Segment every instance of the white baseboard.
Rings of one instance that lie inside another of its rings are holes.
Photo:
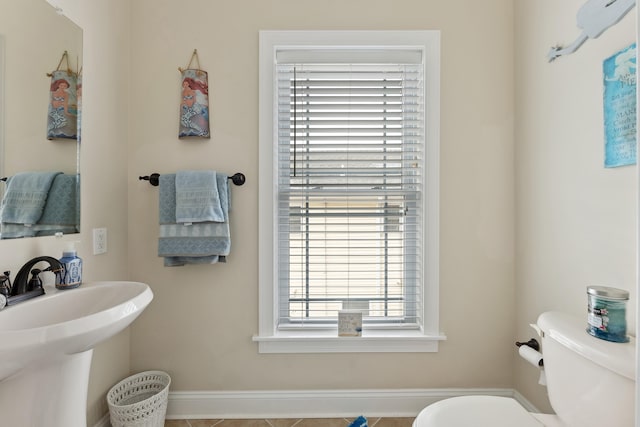
[[[313,418],[355,417],[359,415],[370,417],[414,417],[427,405],[446,398],[470,395],[486,395],[512,397],[519,401],[528,411],[537,412],[536,408],[519,393],[511,389],[404,389],[400,390],[343,390],[289,391],[189,392],[170,392],[166,419],[192,419]]]
[[[513,391],[513,398],[517,401],[529,412],[536,413],[540,413],[540,410],[527,399],[520,393],[518,391],[514,390]]]

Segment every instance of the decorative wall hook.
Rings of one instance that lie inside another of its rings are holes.
[[[586,41],[590,38],[594,39],[601,35],[608,28],[617,23],[635,6],[636,0],[589,0],[578,10],[577,17],[577,27],[583,31],[574,42],[565,47],[559,45],[551,48],[547,56],[549,62],[554,61],[557,57],[570,54],[574,52]]]
[[[200,69],[199,57],[198,56],[197,49],[194,49],[190,60],[186,68],[178,67],[178,69],[181,73],[185,71],[187,69],[191,69],[192,62],[195,60],[197,64],[197,68],[195,69]]]
[[[50,73],[46,73],[47,77],[51,77],[54,75],[55,71],[59,71],[61,70],[61,66],[64,60],[66,63],[66,71],[70,74],[74,73],[71,69],[69,62],[68,53],[66,50],[63,53],[58,65],[54,71]]]

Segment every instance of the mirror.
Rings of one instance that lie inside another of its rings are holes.
[[[51,124],[51,107],[54,103],[54,79],[47,74],[59,69],[64,71],[68,68],[77,73],[82,67],[82,29],[44,0],[0,0],[0,149],[2,153],[0,160],[0,177],[24,177],[26,172],[38,172],[41,177],[43,172],[61,173],[50,179],[49,195],[59,190],[57,182],[67,178],[66,187],[72,182],[76,189],[69,189],[64,193],[68,200],[55,206],[49,205],[49,200],[60,199],[55,197],[48,198],[42,212],[43,226],[22,225],[24,232],[13,233],[5,220],[8,209],[1,215],[2,225],[0,238],[30,237],[55,234],[57,230],[66,234],[79,232],[79,165],[79,138],[63,138],[47,139],[48,128]],[[71,116],[78,110],[75,91],[68,91],[70,108],[60,110]],[[4,197],[8,189],[17,188],[21,179],[17,178],[9,183],[0,183],[0,196]],[[69,204],[73,204],[74,214],[63,212]],[[69,63],[60,60],[66,50]],[[59,221],[60,230],[51,222]],[[81,114],[76,112],[79,124]],[[64,122],[64,115],[60,114],[60,119]]]

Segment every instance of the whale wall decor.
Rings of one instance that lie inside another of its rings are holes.
[[[594,39],[598,37],[607,29],[621,20],[635,5],[636,0],[589,0],[578,10],[577,17],[577,27],[583,30],[576,40],[566,47],[560,46],[552,47],[547,56],[549,62],[554,61],[557,57],[570,54],[574,52],[589,38]]]

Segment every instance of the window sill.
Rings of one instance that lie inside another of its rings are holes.
[[[442,333],[435,335],[427,335],[417,331],[399,331],[379,330],[377,331],[364,331],[362,337],[338,337],[336,330],[333,334],[322,332],[316,333],[288,331],[269,336],[254,336],[253,341],[258,343],[260,353],[377,353],[400,352],[438,352],[438,342],[446,340],[446,336]]]

